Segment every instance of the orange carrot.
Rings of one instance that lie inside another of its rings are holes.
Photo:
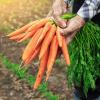
[[[34,88],[33,86],[34,90],[36,90],[40,84],[42,80],[42,78],[46,70],[47,66],[47,61],[48,57],[49,49],[47,49],[44,56],[43,57],[40,62],[39,70],[37,75],[36,80],[34,84]]]
[[[56,26],[54,25],[53,24],[50,30],[45,37],[42,44],[39,56],[39,59],[41,59],[45,53],[51,42],[54,35],[56,31]]]
[[[25,36],[24,32],[23,34],[16,35],[9,38],[9,39],[18,41],[18,40],[23,38]]]
[[[44,28],[40,28],[35,34],[30,41],[26,47],[22,56],[23,61],[25,61],[32,53],[35,49],[35,46],[38,39],[43,29]]]
[[[60,32],[60,27],[58,25],[57,29],[56,34],[59,46],[60,47],[62,47],[62,36]]]
[[[30,57],[25,61],[25,65],[31,63],[31,61],[35,59],[39,53],[41,46],[39,46],[32,52],[34,53],[30,56],[32,57]]]
[[[56,58],[58,50],[58,43],[56,35],[53,37],[53,39],[50,46],[50,51],[48,60],[47,65],[47,69],[46,76],[47,74],[46,78],[46,82],[47,81],[49,77],[52,70],[52,68]]]
[[[49,18],[44,18],[46,19],[43,19],[39,21],[35,24],[30,27],[27,31],[28,32],[29,32],[35,29],[35,30],[40,28],[46,24],[49,20]]]
[[[37,42],[37,46],[41,43],[47,33],[50,29],[52,25],[51,24],[50,22],[47,22],[43,29],[43,30]]]
[[[19,29],[18,29],[15,31],[7,35],[7,36],[11,37],[22,33],[26,31],[30,26],[36,22],[35,20],[34,22],[32,22],[24,26]]]
[[[62,38],[62,48],[61,48],[66,61],[67,65],[70,65],[70,59],[67,46],[66,44],[66,40],[64,36]]]
[[[36,32],[38,30],[33,30],[33,31],[26,33],[26,35],[18,42],[22,42],[27,39],[32,37]]]

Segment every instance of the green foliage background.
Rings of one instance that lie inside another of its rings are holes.
[[[88,89],[93,88],[91,89],[95,89],[95,83],[97,78],[100,78],[100,27],[95,24],[92,22],[88,22],[77,34],[75,38],[70,45],[69,49],[71,57],[71,66],[69,67],[68,68],[67,74],[68,78],[69,85],[72,86],[73,82],[76,86],[83,88],[83,93],[84,91],[85,95],[87,95]]]

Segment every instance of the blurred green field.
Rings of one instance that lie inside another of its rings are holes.
[[[31,21],[45,17],[49,11],[50,7],[51,7],[52,3],[53,0],[0,0],[0,32],[8,33],[17,28],[22,26],[27,23]]]

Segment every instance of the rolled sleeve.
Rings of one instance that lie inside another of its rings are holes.
[[[99,11],[100,11],[99,5],[100,7],[100,0],[85,0],[85,1],[81,7],[78,11],[77,14],[83,18],[84,18],[85,21],[87,21],[95,16],[98,12]]]

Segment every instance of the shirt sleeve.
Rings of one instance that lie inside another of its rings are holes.
[[[92,18],[98,13],[100,12],[100,0],[85,0],[83,4],[79,10],[78,10],[77,14],[83,18],[86,20],[84,21],[87,21]]]

